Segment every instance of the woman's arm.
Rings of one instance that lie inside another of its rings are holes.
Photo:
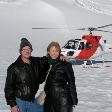
[[[77,105],[78,101],[76,88],[75,79],[74,72],[71,64],[69,63],[68,62],[66,68],[65,68],[67,73],[68,79],[68,83],[71,95],[73,105]]]

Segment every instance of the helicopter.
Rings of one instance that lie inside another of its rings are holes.
[[[76,39],[72,39],[68,40],[66,44],[62,47],[61,52],[61,54],[65,56],[68,60],[74,59],[75,60],[90,60],[96,58],[94,57],[102,56],[103,54],[112,52],[112,46],[106,43],[106,39],[105,41],[101,35],[93,35],[93,33],[91,32],[96,31],[105,32],[112,33],[112,32],[100,29],[103,28],[107,27],[112,26],[112,24],[107,24],[109,25],[106,25],[98,27],[93,27],[83,28],[77,29],[75,30],[80,30],[85,31],[85,30],[89,31],[89,34],[84,35],[83,34],[81,38]],[[31,28],[34,29],[62,29],[60,28]]]
[[[80,38],[82,39],[74,39],[68,40],[66,44],[62,47],[61,53],[66,57],[69,59],[82,60],[89,60],[99,56],[102,56],[103,54],[112,52],[112,46],[106,43],[106,40],[103,40],[103,37],[100,35],[94,35],[93,36],[92,31],[99,31],[112,33],[112,32],[103,30],[99,30],[100,28],[109,27],[107,26],[112,26],[112,24],[108,24],[110,25],[107,25],[99,27],[96,28],[92,27],[77,29],[78,30],[88,30],[89,32],[89,34],[88,35],[84,35]]]

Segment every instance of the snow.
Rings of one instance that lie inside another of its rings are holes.
[[[111,101],[112,95],[112,86],[111,88],[112,80],[112,74],[111,76],[112,68],[112,63],[106,63],[106,65],[110,65],[110,67],[104,67],[106,66],[102,64],[94,65],[96,67],[92,67],[88,66],[87,68],[83,68],[83,66],[81,65],[73,65],[74,72],[76,79],[77,92],[78,94],[79,102],[75,109],[75,112],[111,112],[112,108],[112,99]],[[3,89],[4,85],[5,79],[6,74],[2,75],[4,76],[0,76],[0,90],[3,90],[0,93],[0,108],[1,112],[9,112],[9,108],[6,104],[4,97]],[[5,70],[4,72],[6,73]]]
[[[29,0],[8,0],[0,0],[0,29],[1,33],[0,34],[0,67],[0,112],[10,112],[10,108],[6,104],[4,96],[4,88],[7,68],[11,63],[15,61],[19,54],[19,49],[20,39],[23,37],[27,37],[31,42],[33,46],[34,52],[33,50],[32,55],[37,56],[41,56],[46,55],[46,48],[49,42],[54,41],[58,41],[62,47],[68,39],[79,38],[84,34],[88,34],[88,31],[79,31],[75,29],[86,27],[86,28],[91,26],[96,27],[112,23],[111,9],[112,1],[110,0],[98,0],[92,1],[83,0],[82,3],[87,5],[86,6],[78,4],[82,0],[76,1],[78,0],[32,0],[34,1]],[[87,66],[85,69],[82,65],[73,65],[74,72],[76,79],[76,83],[79,101],[79,103],[74,110],[74,112],[111,112],[112,108],[112,74],[111,76],[112,70],[112,62],[109,62],[104,64],[102,63],[95,64],[94,67]],[[66,27],[69,29],[53,30],[32,30],[32,27]],[[99,32],[92,32],[97,35],[101,35],[108,41],[106,42],[112,44],[112,39],[111,34],[107,33]],[[88,8],[90,4],[96,5],[102,4],[99,11]],[[104,58],[109,61],[112,61],[112,55],[112,54],[105,54]],[[112,27],[108,27],[104,29],[111,31]],[[19,1],[23,4],[18,4]],[[105,13],[102,11],[106,9]],[[14,5],[12,2],[14,1]],[[104,5],[105,3],[105,7],[103,7]]]
[[[107,14],[108,15],[112,15],[112,5],[111,7],[112,3],[112,0],[105,0],[107,1],[101,0],[75,0],[75,2],[76,2],[78,6],[85,8],[85,9],[90,10],[94,12],[94,11],[100,13]]]
[[[99,68],[82,68],[79,66],[74,66],[74,72],[76,77],[77,91],[78,91],[79,103],[77,107],[76,108],[76,112],[85,112],[83,111],[90,112],[111,112],[112,106],[112,99],[111,101],[112,94],[112,90],[111,86],[112,82],[112,75],[110,73],[112,72],[111,67],[107,68],[101,65],[100,66]],[[112,63],[111,64],[112,66]]]

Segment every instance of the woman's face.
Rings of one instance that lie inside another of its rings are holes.
[[[59,50],[54,46],[52,46],[48,52],[48,53],[52,59],[54,59],[58,58],[59,54]]]

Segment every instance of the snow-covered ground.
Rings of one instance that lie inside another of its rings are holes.
[[[112,74],[111,76],[112,70],[112,63],[106,63],[106,65],[110,65],[110,67],[105,67],[105,65],[101,64],[93,65],[96,67],[92,67],[88,66],[87,68],[83,68],[82,65],[73,65],[74,72],[76,79],[76,83],[78,95],[79,101],[78,106],[76,107],[74,112],[111,112],[112,108],[112,86],[111,88],[112,82]],[[4,97],[4,95],[3,91],[5,79],[6,73],[6,69],[4,67],[0,66],[0,67],[2,70],[0,72],[2,74],[4,74],[0,76],[0,108],[0,112],[9,112],[9,108],[6,104]]]
[[[112,95],[112,90],[111,86],[112,82],[112,74],[111,76],[112,68],[112,64],[111,62],[111,67],[107,68],[102,66],[101,68],[82,68],[79,66],[74,66],[74,70],[76,78],[77,89],[78,91],[79,103],[77,107],[76,108],[76,112],[111,112],[112,106],[112,99],[111,101]]]
[[[4,87],[6,75],[7,67],[13,62],[14,62],[19,54],[19,48],[20,40],[23,36],[27,38],[31,41],[34,50],[32,54],[35,56],[41,56],[46,55],[46,48],[49,42],[53,41],[57,41],[63,46],[68,39],[81,38],[81,35],[90,33],[87,31],[78,31],[74,29],[85,27],[95,27],[104,25],[108,24],[112,24],[112,0],[55,0],[0,0],[0,32],[1,30],[0,37],[0,112],[9,112],[10,110],[5,101],[4,94]],[[111,76],[112,70],[112,62],[104,64],[98,63],[95,67],[91,67],[83,68],[82,65],[73,65],[74,72],[76,77],[76,81],[79,103],[74,112],[111,112],[112,108],[112,74]],[[107,41],[110,45],[112,42],[112,34],[101,32],[92,32],[97,35],[102,35]],[[39,30],[32,30],[32,27],[65,27],[69,29]],[[107,60],[112,61],[112,54],[108,54],[103,57]],[[108,27],[102,30],[107,30],[111,31],[112,27]],[[110,67],[106,67],[107,64]]]
[[[85,8],[94,12],[94,11],[100,13],[107,14],[108,15],[112,15],[112,0],[74,0],[78,6]]]

